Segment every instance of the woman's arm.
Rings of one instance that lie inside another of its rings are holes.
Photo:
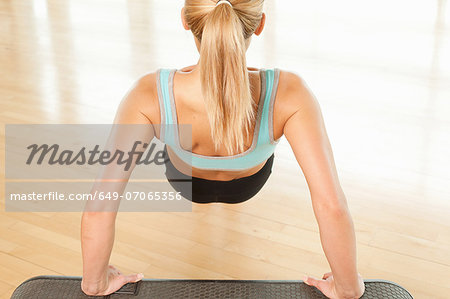
[[[105,212],[101,213],[91,212],[84,212],[82,216],[81,225],[81,241],[83,261],[83,271],[82,288],[85,293],[89,295],[96,295],[100,292],[107,289],[108,285],[108,265],[114,241],[114,235],[115,217],[116,213],[112,212]]]
[[[120,271],[113,266],[108,264],[114,243],[116,215],[119,203],[102,206],[91,203],[95,208],[89,208],[82,214],[81,231],[81,242],[83,262],[83,269],[82,290],[89,295],[107,295],[121,288],[124,284],[142,279],[142,274],[123,275]],[[114,124],[119,125],[112,128],[107,148],[111,150],[120,149],[125,152],[131,150],[131,143],[136,141],[149,142],[154,138],[154,130],[150,121],[143,112],[145,105],[149,105],[150,96],[152,92],[151,75],[147,75],[147,78],[141,78],[130,90],[121,102],[115,117]],[[113,163],[104,166],[90,193],[109,193],[116,192],[121,195],[135,166],[135,159],[127,171]],[[131,126],[119,126],[121,124],[138,124],[132,135],[129,131]],[[116,179],[114,183],[105,181],[112,178]],[[141,147],[136,150],[144,151],[145,149]]]
[[[283,72],[284,76],[280,80],[285,82],[283,91],[286,96],[289,108],[292,112],[285,123],[283,131],[306,178],[310,192],[313,208],[319,227],[321,241],[323,249],[332,271],[332,275],[328,274],[323,275],[326,280],[317,280],[310,278],[306,282],[315,286],[331,298],[359,298],[364,291],[364,284],[357,271],[356,256],[356,243],[353,223],[347,206],[347,202],[339,181],[335,165],[331,146],[328,138],[319,104],[302,79],[293,73]]]

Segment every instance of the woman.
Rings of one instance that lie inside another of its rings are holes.
[[[305,176],[310,190],[314,212],[318,222],[323,249],[330,265],[331,272],[325,273],[322,279],[306,277],[305,282],[316,287],[330,298],[358,298],[364,293],[364,282],[357,271],[355,236],[353,224],[339,180],[319,104],[300,77],[293,73],[276,69],[270,70],[250,68],[246,64],[246,51],[253,35],[260,35],[264,27],[263,0],[234,0],[226,1],[204,0],[186,0],[181,14],[184,28],[192,31],[200,55],[199,64],[179,70],[160,70],[140,78],[121,103],[115,121],[120,124],[153,124],[155,136],[164,142],[171,161],[165,166],[168,179],[185,174],[175,166],[183,164],[183,153],[192,153],[192,195],[189,199],[197,203],[208,203],[212,202],[235,203],[242,202],[254,196],[264,184],[271,172],[274,148],[282,136],[286,137]],[[83,213],[82,226],[82,243],[84,268],[82,288],[87,295],[105,295],[114,292],[126,283],[139,281],[143,277],[136,274],[126,276],[108,263],[114,238],[115,213]],[[156,124],[174,124],[179,123],[192,124],[192,147],[190,151],[184,149],[177,132],[156,128]],[[174,180],[170,180],[176,190],[183,190]]]

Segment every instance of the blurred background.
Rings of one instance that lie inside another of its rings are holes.
[[[320,103],[333,149],[341,183],[347,198],[357,233],[359,270],[363,277],[391,280],[410,290],[415,298],[447,298],[450,291],[450,105],[450,4],[447,0],[341,1],[265,0],[266,26],[261,36],[253,38],[247,57],[249,66],[261,68],[279,68],[297,73],[306,81]],[[1,0],[0,5],[0,120],[1,126],[0,161],[4,165],[4,124],[111,123],[120,100],[138,78],[159,68],[181,68],[197,63],[198,55],[191,32],[182,28],[180,14],[184,1],[128,0],[74,0],[70,1],[42,0]],[[264,189],[252,200],[235,206],[215,204],[193,207],[193,213],[123,213],[118,216],[116,240],[111,262],[126,272],[143,272],[147,278],[302,279],[304,273],[320,278],[329,268],[322,251],[306,182],[285,137],[276,149],[273,173]],[[79,234],[80,213],[5,213],[0,213],[0,295],[8,298],[16,286],[29,277],[42,274],[82,275]],[[0,180],[5,181],[4,166]]]

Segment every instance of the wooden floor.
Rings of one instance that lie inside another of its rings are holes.
[[[415,298],[449,298],[450,288],[450,3],[445,0],[392,1],[384,0],[373,2],[352,0],[334,1],[266,0],[267,23],[265,32],[254,40],[248,52],[248,65],[256,67],[277,67],[297,72],[307,81],[321,104],[342,185],[354,218],[357,237],[359,270],[364,277],[395,281],[411,291]],[[0,2],[0,118],[1,125],[0,162],[4,165],[4,123],[110,123],[120,100],[132,83],[140,76],[161,67],[179,68],[196,63],[198,56],[190,32],[183,31],[179,17],[183,1],[109,0],[44,1],[7,0]],[[304,273],[318,277],[329,269],[321,247],[306,182],[284,136],[276,150],[273,174],[264,189],[250,201],[235,206],[222,204],[194,205],[192,213],[123,213],[118,215],[116,239],[111,262],[126,273],[143,272],[147,278],[302,279]],[[64,275],[81,275],[80,213],[22,213],[0,212],[0,298],[8,298],[17,285],[31,276],[47,274]],[[4,166],[1,166],[1,207],[4,212]]]

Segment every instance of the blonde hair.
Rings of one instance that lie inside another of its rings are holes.
[[[200,41],[200,59],[199,63],[202,91],[211,127],[211,133],[216,152],[222,143],[229,154],[244,151],[245,134],[249,135],[250,128],[255,119],[255,112],[256,105],[252,98],[246,60],[247,41],[257,29],[261,20],[264,0],[228,0],[232,5],[216,5],[217,1],[209,0],[185,0],[185,19],[193,34]]]

